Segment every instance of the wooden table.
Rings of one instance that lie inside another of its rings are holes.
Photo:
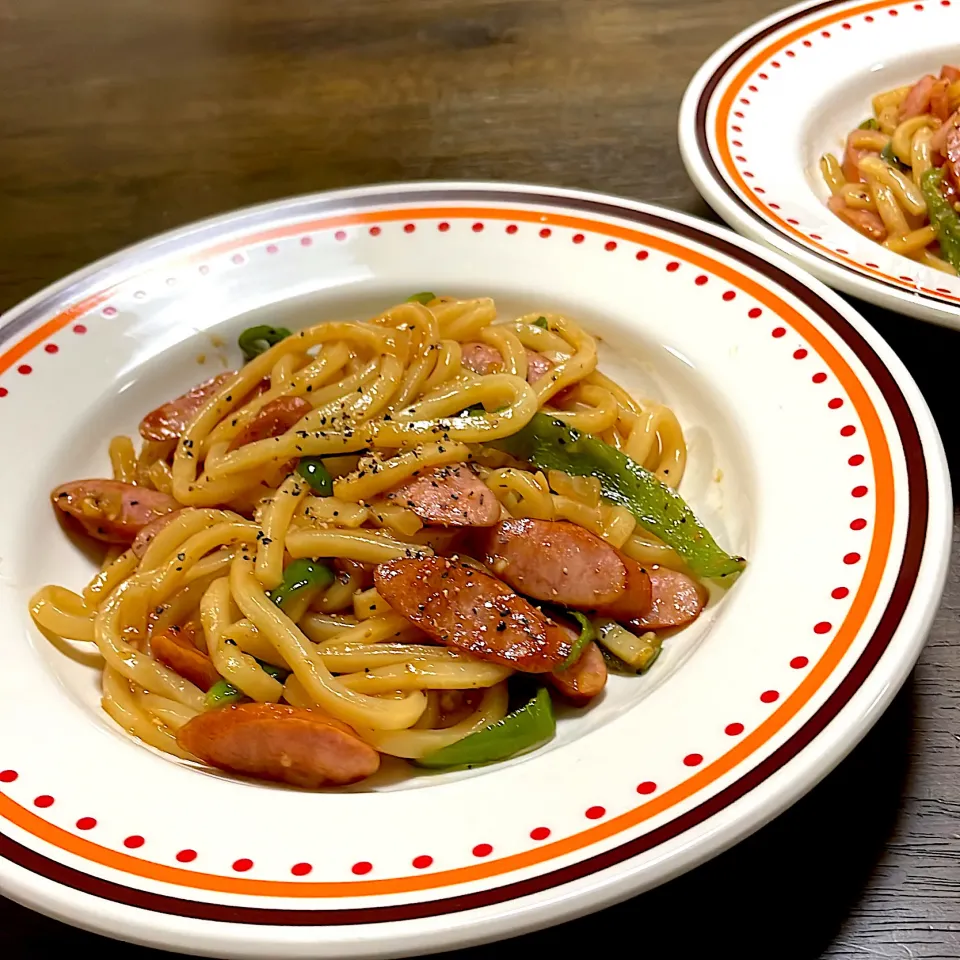
[[[782,5],[774,0],[190,0],[0,0],[0,310],[85,263],[156,232],[231,208],[301,192],[386,180],[466,178],[538,181],[619,193],[711,217],[682,168],[676,141],[676,116],[682,91],[696,68],[721,40]],[[571,936],[602,951],[612,935],[635,938],[636,950],[694,958],[731,954],[743,960],[811,960],[818,957],[960,958],[960,659],[956,613],[960,595],[956,562],[933,633],[913,677],[873,732],[839,769],[783,817],[734,850],[665,887],[592,918],[461,957],[570,955]],[[903,358],[934,405],[949,455],[958,456],[956,402],[939,384],[955,384],[959,335],[863,307]],[[99,956],[137,958],[164,956],[81,933],[0,900],[0,953],[10,960],[91,949]]]

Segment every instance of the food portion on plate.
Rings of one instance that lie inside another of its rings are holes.
[[[424,292],[365,322],[324,322],[296,332],[262,325],[248,329],[238,339],[245,363],[148,412],[140,424],[140,450],[123,435],[109,441],[113,477],[68,481],[51,493],[58,515],[84,535],[107,544],[102,569],[79,594],[57,585],[42,587],[29,602],[33,619],[46,634],[96,645],[103,657],[102,706],[123,730],[162,751],[235,773],[308,788],[351,783],[373,774],[386,754],[429,769],[488,764],[533,749],[554,736],[553,697],[582,708],[603,691],[609,671],[638,675],[650,667],[667,635],[695,620],[706,602],[705,582],[731,585],[746,563],[722,550],[676,492],[687,460],[683,431],[670,408],[635,398],[598,370],[595,340],[568,317],[547,313],[500,319],[491,299],[457,300]]]
[[[820,158],[821,172],[830,190],[828,208],[858,232],[897,253],[953,276],[960,272],[960,67],[944,65],[938,76],[928,74],[911,84],[877,94],[872,101],[873,114],[847,135],[842,160],[829,153]]]

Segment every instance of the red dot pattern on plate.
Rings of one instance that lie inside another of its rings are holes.
[[[832,624],[829,622],[823,621],[816,624],[813,629],[816,634],[820,635],[824,634],[828,632],[832,629]]]
[[[774,690],[768,690],[761,693],[760,700],[764,703],[772,703],[779,699],[779,692]]]
[[[540,841],[547,839],[550,835],[551,832],[549,828],[545,827],[536,827],[530,833],[531,840]]]
[[[518,228],[516,224],[511,224],[506,227],[506,232],[509,234],[515,234],[518,232]]]
[[[609,252],[616,250],[618,244],[614,241],[609,241],[604,244],[604,249]]]
[[[775,338],[780,338],[786,335],[786,329],[782,327],[775,327],[771,332],[771,336]]]
[[[196,851],[192,849],[182,849],[176,855],[176,861],[183,863],[188,863],[193,861],[196,859],[197,855]]]
[[[361,862],[354,863],[350,870],[356,875],[364,875],[370,872],[373,868],[372,863],[365,861],[359,861]]]
[[[856,431],[856,427],[852,425],[845,425],[840,431],[841,436],[846,437],[852,436]]]
[[[45,345],[44,350],[49,354],[56,354],[60,348],[55,344],[49,343]]]
[[[729,724],[725,727],[725,733],[730,736],[737,736],[743,733],[744,729],[744,724],[737,722]]]
[[[806,656],[798,656],[791,659],[789,666],[794,669],[803,669],[808,665],[809,661]]]
[[[818,372],[812,376],[812,382],[819,384],[825,382],[827,378],[826,374],[822,372]]]
[[[753,307],[748,312],[748,317],[752,319],[756,319],[762,315],[762,310],[757,307]]]
[[[856,552],[851,552],[844,555],[843,562],[847,565],[854,565],[860,562],[861,558],[860,554]]]
[[[18,374],[19,373],[22,375],[29,375],[32,371],[32,367],[27,364],[22,364],[17,367]]]
[[[639,262],[647,259],[649,255],[648,251],[644,250],[639,250],[636,255],[636,258]]]
[[[858,498],[865,496],[868,491],[867,487],[863,485],[858,485],[852,489],[851,494],[853,497]]]
[[[551,229],[544,227],[539,232],[539,236],[545,239],[550,237],[552,233]]]
[[[572,239],[573,243],[578,244],[582,243],[585,238],[582,233],[578,233],[573,235]]]
[[[445,232],[449,231],[450,227],[449,223],[445,221],[438,223],[438,230],[441,232]]]
[[[417,869],[425,869],[429,867],[433,864],[433,857],[428,855],[421,855],[414,858],[412,862],[413,867]]]
[[[210,267],[205,264],[200,266],[199,266],[198,270],[201,275],[207,275],[210,271]],[[301,240],[301,244],[305,246],[311,242],[308,237]]]
[[[116,308],[112,306],[107,306],[102,311],[103,315],[109,317],[115,316],[118,312]]]
[[[840,408],[843,404],[842,398],[831,398],[828,403],[828,407],[831,409],[836,409]]]
[[[40,795],[35,798],[33,802],[35,806],[42,808],[47,808],[53,805],[54,801],[53,797],[49,795]]]
[[[846,598],[849,594],[849,589],[845,587],[838,587],[831,591],[831,597],[838,600]]]
[[[800,360],[805,358],[808,354],[807,350],[803,348],[798,348],[800,349],[795,350],[793,354],[794,359]]]
[[[722,298],[725,301],[732,301],[736,295],[735,291],[728,290],[723,293]]]
[[[666,270],[669,272],[673,272],[677,271],[680,267],[680,263],[676,261],[670,261],[666,266]]]
[[[406,223],[403,227],[404,232],[409,234],[414,232],[416,228],[414,223]]]
[[[81,830],[90,830],[97,826],[97,819],[90,817],[82,817],[76,821],[76,827]]]
[[[859,531],[864,529],[867,525],[867,521],[862,518],[858,518],[850,522],[850,528],[855,531]]]
[[[855,454],[848,459],[848,464],[851,466],[857,466],[861,465],[864,461],[864,456],[860,454]]]
[[[11,769],[0,771],[0,782],[7,783],[14,782],[18,777],[18,773]]]
[[[308,236],[304,236],[300,240],[301,245],[306,247],[311,246],[313,242],[312,237]]]
[[[606,813],[605,807],[600,806],[592,806],[585,811],[585,816],[589,819],[601,819]]]
[[[335,240],[340,241],[346,240],[347,236],[346,231],[342,230],[337,230],[334,235]]]
[[[708,281],[708,277],[705,275],[698,275],[695,280],[695,284],[699,286],[705,285]]]
[[[477,222],[472,225],[472,230],[475,232],[481,232],[484,228],[484,224],[480,222]]]
[[[2,398],[8,396],[9,391],[5,388],[4,387],[0,387],[0,398]]]
[[[691,767],[693,766],[697,766],[703,762],[703,755],[696,753],[691,753],[684,757],[683,761],[684,765]]]
[[[654,793],[656,791],[657,787],[656,783],[652,781],[644,781],[637,786],[636,791],[638,794],[647,795]]]
[[[242,254],[238,253],[233,255],[231,259],[234,264],[241,264],[244,262],[244,258]],[[139,295],[143,296],[146,295],[141,292],[140,291]],[[138,296],[136,293],[135,296]]]
[[[75,324],[72,329],[74,333],[78,335],[84,335],[87,331],[87,327],[82,324]]]
[[[492,853],[493,848],[490,844],[482,843],[473,847],[472,852],[475,857],[485,857]]]
[[[123,842],[124,846],[131,849],[135,849],[144,845],[145,841],[143,837],[138,835],[132,835],[125,838]]]
[[[267,254],[277,254],[279,249],[277,245],[273,244],[268,244],[265,249]]]
[[[248,872],[253,866],[253,861],[248,858],[241,858],[233,862],[232,869],[237,872]]]
[[[301,862],[291,866],[291,874],[295,876],[306,876],[311,872],[313,868],[311,864],[306,862]]]

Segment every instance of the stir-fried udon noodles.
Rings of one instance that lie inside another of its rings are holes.
[[[942,272],[956,275],[960,268],[960,74],[960,68],[944,64],[938,77],[928,74],[916,82],[879,93],[872,100],[873,114],[847,135],[842,161],[828,153],[821,158],[820,169],[830,192],[829,209],[860,233],[894,251]]]
[[[382,754],[437,768],[485,764],[540,745],[554,735],[553,697],[581,707],[602,694],[609,672],[640,674],[651,665],[665,638],[697,617],[706,601],[705,581],[730,584],[745,562],[722,551],[675,491],[685,471],[686,447],[678,419],[662,403],[634,397],[598,370],[595,340],[573,321],[556,313],[499,319],[491,299],[460,300],[421,293],[365,322],[326,321],[298,331],[262,326],[246,329],[238,341],[246,362],[148,413],[141,423],[139,453],[128,436],[110,441],[111,478],[70,481],[51,493],[65,523],[108,546],[102,568],[81,592],[45,585],[30,601],[35,623],[50,636],[95,644],[102,656],[102,707],[119,726],[155,749],[237,773],[307,787],[355,782],[377,771]]]

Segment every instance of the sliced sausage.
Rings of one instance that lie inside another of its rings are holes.
[[[92,538],[111,543],[131,544],[142,529],[159,517],[177,510],[181,506],[174,498],[164,493],[124,482],[110,479],[90,479],[69,482],[55,489],[50,496],[55,507],[77,520]]]
[[[940,79],[935,82],[931,90],[930,101],[930,113],[942,122],[944,122],[948,119],[950,114],[948,89],[950,85],[950,81],[946,79]]]
[[[140,435],[145,439],[157,441],[178,439],[194,416],[225,382],[236,375],[234,371],[228,371],[202,383],[175,399],[163,404],[146,415],[141,422],[139,428]]]
[[[301,419],[313,409],[309,402],[299,397],[289,396],[277,398],[264,405],[252,419],[242,427],[240,431],[230,444],[229,450],[235,450],[249,443],[280,436],[289,430]]]
[[[651,581],[646,568],[630,558],[621,554],[620,558],[626,569],[626,585],[623,594],[611,603],[599,606],[597,611],[608,617],[619,620],[629,620],[647,615],[651,609],[652,593]]]
[[[900,105],[898,113],[899,122],[918,116],[927,112],[936,78],[928,74],[923,77],[914,84]]]
[[[499,576],[517,591],[537,599],[578,608],[591,609],[614,602],[624,594],[627,582],[626,567],[615,549],[585,528],[568,521],[552,521],[524,518],[503,520],[491,533],[486,544],[486,564]]]
[[[188,680],[205,692],[219,680],[220,676],[209,656],[200,651],[193,643],[188,632],[174,627],[151,636],[151,652],[154,658],[172,669],[182,677]]]
[[[651,587],[651,604],[648,613],[641,617],[627,621],[629,628],[639,631],[679,626],[693,621],[700,613],[706,601],[705,591],[696,581],[685,575],[667,568],[654,566],[648,570]]]
[[[461,344],[461,365],[481,376],[497,372],[502,368],[503,360],[502,356],[496,348],[480,341],[469,341]]]
[[[886,228],[882,220],[876,212],[864,209],[857,209],[847,206],[842,196],[834,195],[828,201],[829,209],[859,232],[869,238],[881,243],[887,236]]]
[[[864,178],[859,168],[859,163],[862,158],[871,154],[879,156],[878,152],[852,146],[851,141],[853,132],[848,137],[842,161],[842,170],[845,180],[850,183],[863,182]]]
[[[147,524],[138,532],[132,544],[133,552],[138,558],[142,558],[150,544],[157,534],[182,512],[182,508],[158,517]]]
[[[597,644],[593,642],[586,646],[579,659],[569,668],[552,672],[547,678],[551,685],[567,700],[577,706],[582,706],[601,693],[607,681],[607,668],[602,654]]]
[[[319,711],[272,703],[247,703],[208,711],[193,718],[178,731],[177,740],[184,749],[210,765],[236,773],[311,789],[329,784],[344,785],[364,779],[377,771],[380,761],[378,752],[361,740],[349,726]]]
[[[471,341],[461,344],[461,365],[480,375],[487,375],[499,372],[503,367],[503,357],[495,347],[479,341]],[[553,363],[540,353],[525,346],[527,361],[527,381],[532,384],[546,373],[553,367]]]
[[[407,507],[428,524],[456,527],[489,527],[496,523],[500,515],[499,502],[486,485],[463,463],[430,468],[421,472],[412,479],[388,495],[388,499]]]
[[[951,83],[955,82],[960,79],[960,68],[950,65],[943,65],[941,70],[940,77],[947,80]]]
[[[565,660],[571,649],[570,640],[563,630],[493,576],[456,560],[435,556],[415,559],[399,559],[378,565],[374,574],[376,589],[392,608],[440,643],[472,654],[479,658],[527,672],[537,673],[551,671]]]
[[[947,169],[953,182],[954,187],[960,187],[960,129],[954,126],[950,128],[947,134],[943,151],[946,161]]]

